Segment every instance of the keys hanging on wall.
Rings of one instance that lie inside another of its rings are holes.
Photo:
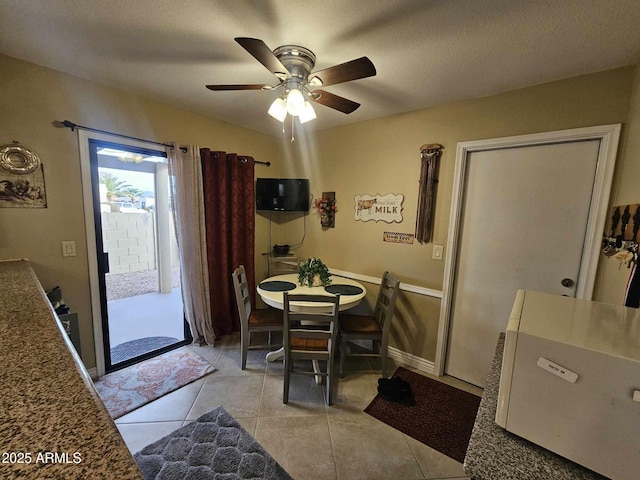
[[[631,268],[637,261],[638,253],[638,235],[640,231],[640,204],[629,204],[614,207],[611,216],[611,228],[608,234],[603,237],[602,249],[605,256],[616,259],[622,265],[626,264],[627,268]]]

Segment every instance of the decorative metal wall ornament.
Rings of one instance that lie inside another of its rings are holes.
[[[428,243],[432,241],[433,233],[433,220],[435,197],[435,189],[437,181],[436,176],[438,161],[442,154],[443,145],[435,143],[422,145],[420,149],[421,163],[421,170],[419,184],[419,191],[417,212],[415,237],[419,243]]]
[[[368,220],[383,221],[389,223],[395,222],[402,223],[402,203],[405,197],[401,194],[397,195],[392,194],[380,195],[372,195],[364,194],[354,196],[354,219],[358,221],[370,221]]]
[[[9,173],[20,174],[26,174],[33,173],[40,165],[40,158],[36,153],[24,146],[20,145],[17,141],[13,141],[13,143],[0,146],[0,167],[9,172]]]
[[[38,155],[26,147],[15,141],[11,144],[0,146],[0,207],[17,208],[21,207],[32,208],[47,208],[46,199],[43,166]]]

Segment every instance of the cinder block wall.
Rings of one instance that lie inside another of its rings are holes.
[[[119,274],[147,270],[155,270],[157,258],[155,236],[156,231],[155,216],[150,212],[140,213],[102,212],[102,226],[104,250],[109,253],[109,264],[110,274]],[[172,234],[170,247],[171,251],[171,267],[179,267],[179,260],[176,241],[173,234],[174,230],[173,221],[171,218],[170,226]]]
[[[140,213],[102,212],[102,226],[104,249],[109,255],[109,274],[119,274],[156,269],[155,224],[154,215],[148,212]]]

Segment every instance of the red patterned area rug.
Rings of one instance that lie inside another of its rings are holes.
[[[99,395],[114,420],[129,412],[202,377],[216,370],[210,363],[185,346],[180,348],[106,375],[94,382]]]
[[[415,405],[408,406],[388,401],[377,395],[371,403],[364,411],[370,415],[438,451],[462,463],[466,452],[481,398],[424,376],[399,367],[394,375],[410,383],[415,399]]]

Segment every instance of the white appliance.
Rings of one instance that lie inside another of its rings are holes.
[[[524,290],[520,290],[517,294],[507,328],[496,415],[496,423],[507,430],[598,473],[616,480],[637,480],[640,476],[640,310],[626,307]]]

